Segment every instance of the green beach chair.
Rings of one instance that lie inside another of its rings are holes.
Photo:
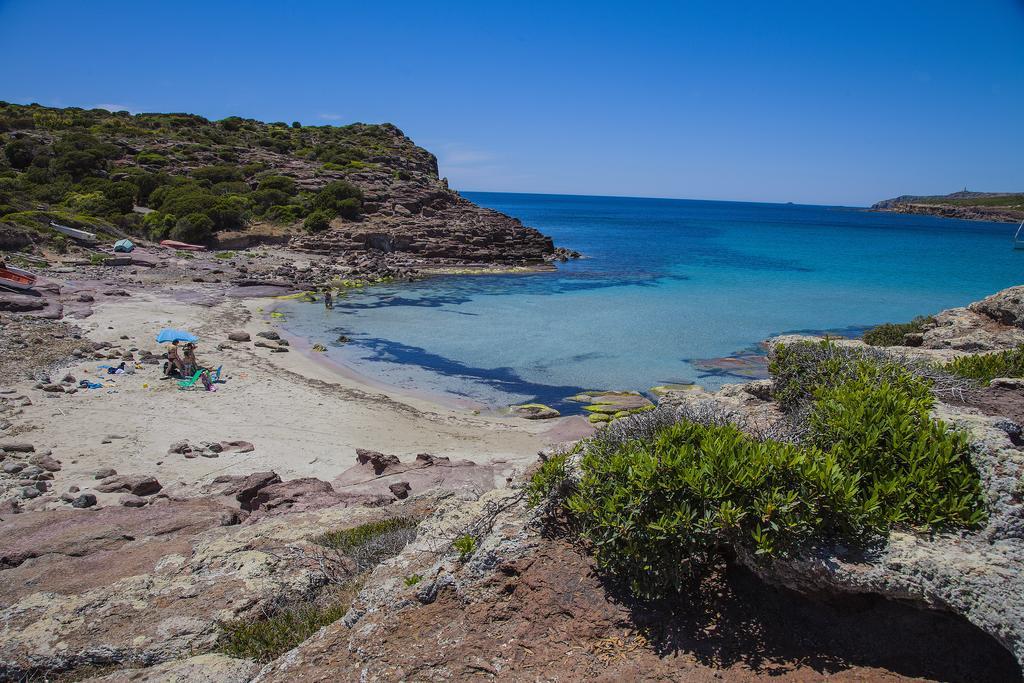
[[[201,368],[189,379],[179,381],[179,389],[189,389],[193,387],[200,378],[205,369]],[[222,369],[223,366],[218,366],[214,371],[210,373],[210,381],[214,383],[219,381]]]
[[[201,376],[205,369],[199,369],[190,379],[178,381],[179,389],[188,389],[194,386]]]

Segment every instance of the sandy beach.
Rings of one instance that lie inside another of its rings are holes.
[[[201,364],[223,368],[223,380],[215,392],[179,390],[176,381],[161,379],[161,365],[144,365],[133,374],[111,376],[101,367],[114,361],[91,360],[54,373],[54,382],[68,372],[77,380],[103,381],[104,389],[83,389],[73,395],[32,391],[32,381],[17,382],[11,387],[33,398],[19,419],[21,437],[62,459],[63,469],[55,474],[54,491],[74,486],[90,491],[96,471],[109,467],[123,474],[145,474],[157,477],[169,495],[193,495],[219,475],[273,470],[283,478],[315,477],[329,481],[354,464],[356,447],[398,455],[404,461],[424,452],[494,466],[495,485],[536,460],[537,450],[590,431],[581,417],[539,421],[475,415],[469,409],[454,409],[426,399],[367,384],[301,352],[299,343],[288,353],[273,353],[250,342],[227,342],[229,331],[244,329],[258,342],[257,332],[275,328],[268,314],[275,299],[227,300],[212,306],[182,303],[164,293],[142,292],[97,306],[91,316],[77,323],[90,340],[111,343],[123,351],[147,349],[162,352],[153,339],[160,328],[171,325],[193,331],[202,338],[197,350]],[[255,445],[254,451],[188,459],[167,452],[170,445],[183,439],[195,443],[245,440]],[[100,503],[114,504],[118,494],[99,494]]]

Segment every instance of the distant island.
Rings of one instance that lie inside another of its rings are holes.
[[[881,201],[871,206],[872,210],[931,215],[952,218],[1014,223],[1024,220],[1024,193],[977,192],[965,190],[944,195],[918,196],[906,195]]]

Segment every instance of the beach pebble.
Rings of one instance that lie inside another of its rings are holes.
[[[146,504],[146,500],[139,496],[132,494],[125,494],[119,498],[119,502],[122,506],[140,508]]]
[[[251,340],[250,334],[243,330],[237,330],[229,333],[227,336],[230,341],[241,342],[246,342]]]
[[[109,477],[114,476],[117,474],[116,470],[109,468],[103,468],[98,470],[94,474],[94,479],[100,480],[101,479],[105,479]]]
[[[25,467],[24,463],[16,462],[8,462],[3,465],[3,472],[7,474],[15,474],[21,472]]]
[[[257,336],[264,339],[273,340],[280,340],[280,335],[276,331],[270,330],[266,330],[257,333]]]
[[[68,488],[68,492],[71,493],[76,493],[80,491],[80,487],[76,486],[73,485]]]
[[[82,509],[92,507],[96,505],[97,499],[95,495],[91,493],[80,493],[72,502],[73,507]]]
[[[0,448],[7,452],[35,452],[35,447],[31,443],[25,442],[4,442],[0,444]]]
[[[148,475],[114,475],[104,479],[96,486],[96,490],[103,493],[126,492],[141,496],[151,495],[161,490],[162,486],[156,478]]]
[[[30,462],[49,472],[53,472],[60,471],[62,467],[59,461],[58,461],[48,454],[44,455],[40,454],[30,459]]]
[[[38,497],[42,493],[33,487],[24,487],[21,491],[21,496],[26,499],[32,499]]]
[[[55,393],[64,393],[65,389],[62,385],[58,384],[45,384],[40,387],[44,392]]]

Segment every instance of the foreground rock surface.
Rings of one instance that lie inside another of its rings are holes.
[[[227,497],[160,502],[139,508],[114,506],[96,510],[64,510],[4,514],[0,520],[0,671],[0,680],[18,680],[35,672],[67,670],[92,665],[151,666],[213,649],[219,636],[217,622],[254,612],[279,599],[301,595],[320,580],[310,539],[327,529],[353,526],[381,514],[380,510],[340,508],[264,518],[252,524],[237,524],[244,515]],[[167,680],[142,677],[109,680]]]
[[[1012,658],[996,644],[979,636],[969,625],[950,616],[933,615],[885,601],[865,599],[855,605],[827,606],[763,584],[745,571],[735,570],[706,596],[694,596],[671,613],[631,603],[598,576],[591,560],[568,542],[545,532],[525,505],[521,491],[502,488],[471,502],[449,500],[421,525],[417,539],[397,557],[379,566],[343,620],[326,627],[294,650],[266,666],[254,680],[261,683],[290,681],[497,680],[618,681],[627,680],[750,681],[767,675],[788,680],[915,680],[919,677],[949,680],[1003,679],[1016,673]],[[467,532],[481,535],[477,551],[464,563],[451,548],[451,539]],[[935,655],[945,641],[964,644],[955,658]]]

